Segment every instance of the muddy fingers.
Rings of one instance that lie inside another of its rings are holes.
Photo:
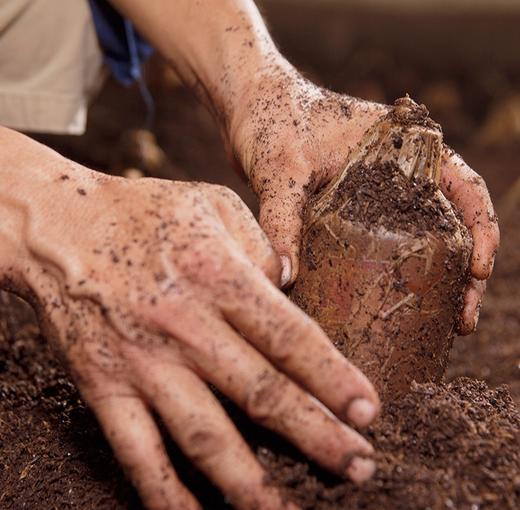
[[[200,344],[209,346],[205,351],[193,351],[191,347],[186,352],[186,356],[195,367],[195,371],[246,411],[253,420],[282,435],[298,447],[302,451],[322,465],[342,476],[350,477],[357,482],[361,482],[370,477],[375,469],[373,462],[369,459],[373,452],[372,447],[362,436],[345,425],[317,400],[280,372],[228,325],[220,319],[216,318],[211,322],[207,322],[205,328],[199,328],[198,332]],[[364,470],[358,471],[360,459],[367,459]],[[192,343],[193,339],[185,339],[185,344]],[[194,336],[187,328],[185,334]],[[225,444],[220,440],[219,445]]]
[[[145,506],[151,510],[201,510],[200,505],[178,478],[165,451],[162,439],[150,412],[141,400],[137,397],[106,397],[99,399],[92,396],[87,398],[96,415],[115,454],[122,465],[127,475],[136,487]]]
[[[276,488],[266,483],[267,475],[219,403],[200,378],[188,369],[177,369],[174,373],[168,363],[157,362],[154,366],[153,373],[142,386],[147,398],[162,418],[174,440],[186,455],[229,499],[237,509],[249,510],[255,508],[270,510],[281,510],[285,508],[295,508],[284,500]]]
[[[379,399],[369,380],[335,348],[321,328],[280,292],[272,287],[263,275],[257,271],[248,271],[244,268],[242,277],[246,284],[247,293],[238,288],[235,295],[230,299],[221,299],[220,305],[225,316],[233,326],[244,334],[248,340],[278,368],[300,384],[336,414],[341,420],[348,421],[357,426],[366,426],[375,418],[379,411]]]

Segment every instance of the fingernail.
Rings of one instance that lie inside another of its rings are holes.
[[[489,271],[489,275],[491,275],[494,269],[495,261],[495,257],[494,255],[490,263]]]
[[[289,257],[285,256],[281,256],[282,271],[280,284],[282,288],[286,286],[289,282],[291,278],[292,271],[291,266],[291,261]]]
[[[480,302],[476,309],[474,317],[473,327],[473,331],[475,331],[477,327],[479,319],[481,306],[481,304]]]
[[[369,400],[362,398],[355,398],[350,404],[347,410],[347,419],[354,424],[360,427],[366,427],[374,420],[378,412],[376,406]]]
[[[346,470],[348,476],[355,484],[360,484],[368,480],[372,477],[376,470],[376,463],[371,459],[359,457],[354,457],[349,464]]]

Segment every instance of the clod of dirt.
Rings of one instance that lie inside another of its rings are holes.
[[[290,296],[301,308],[318,321],[340,351],[363,370],[385,399],[407,390],[413,380],[420,382],[439,381],[445,370],[457,323],[463,304],[462,299],[467,280],[471,241],[464,224],[433,181],[438,180],[442,139],[438,126],[429,119],[427,110],[405,98],[397,101],[390,113],[370,130],[353,153],[343,173],[311,200],[305,219],[300,273]]]

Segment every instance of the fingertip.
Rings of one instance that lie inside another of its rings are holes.
[[[458,329],[458,333],[462,336],[466,336],[470,334],[474,331],[476,326],[474,321],[475,315],[475,307],[472,305],[465,305],[464,309]]]
[[[363,427],[370,425],[377,416],[379,412],[379,407],[369,400],[364,398],[355,398],[350,404],[347,410],[347,419],[356,426]]]
[[[329,386],[336,397],[333,402],[328,400],[327,395],[321,397],[326,405],[334,411],[337,417],[343,421],[358,427],[365,427],[371,424],[380,413],[381,405],[380,399],[378,394],[370,380],[354,365],[346,360],[338,353],[340,357],[340,361],[337,369],[331,382],[333,386]],[[333,387],[337,389],[332,390]]]
[[[473,277],[479,280],[485,280],[489,278],[493,272],[494,264],[498,246],[498,239],[493,234],[493,240],[490,239],[491,234],[483,235],[480,229],[473,228],[473,234],[474,246],[471,261],[471,272]]]
[[[493,261],[488,262],[484,263],[476,257],[472,260],[471,267],[471,272],[472,276],[479,280],[483,281],[488,279],[491,275],[493,268]]]
[[[360,457],[354,457],[350,462],[346,470],[347,476],[355,483],[359,485],[367,481],[372,478],[377,468],[375,461],[372,459]]]
[[[280,257],[282,268],[280,280],[280,284],[281,288],[287,288],[295,282],[298,272],[299,266],[298,261],[298,257],[293,254],[292,256],[284,255]]]
[[[473,321],[473,331],[475,331],[477,327],[480,315],[481,304],[480,301],[475,311]]]
[[[274,250],[282,260],[283,267],[281,281],[281,286],[284,287],[290,286],[295,281],[298,274],[299,264],[299,254],[300,248],[302,227],[301,200],[298,200],[294,197],[286,197],[278,195],[261,202],[260,213],[260,225],[267,236]]]
[[[459,334],[464,336],[473,333],[477,326],[479,318],[481,305],[486,286],[486,282],[473,278],[469,284],[465,295],[464,302],[465,302],[460,324],[458,330]]]

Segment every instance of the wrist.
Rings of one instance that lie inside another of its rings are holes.
[[[279,90],[279,95],[284,94],[291,90],[301,75],[278,51],[276,54],[264,55],[248,66],[246,70],[236,76],[237,84],[233,93],[229,94],[225,116],[225,123],[224,127],[231,142],[238,138],[245,120],[251,117],[254,111],[259,109],[270,110],[273,105],[271,104],[272,94],[275,89]]]
[[[0,156],[0,221],[0,286],[9,287],[15,286],[17,291],[23,292],[34,287],[35,279],[41,265],[35,254],[35,247],[44,244],[51,238],[59,241],[53,245],[58,246],[63,239],[63,228],[81,214],[81,199],[97,185],[92,172],[70,161],[51,150],[23,135],[8,129],[0,128],[0,145],[2,149]],[[43,252],[46,259],[52,260],[56,254]]]
[[[268,76],[275,74],[275,70],[292,68],[276,47],[258,13],[256,12],[247,16],[233,16],[226,22],[212,28],[214,32],[210,42],[216,47],[214,51],[201,50],[185,53],[193,55],[190,59],[191,79],[187,81],[189,86],[215,117],[222,131],[227,134],[232,124],[242,115],[254,92]],[[194,38],[186,38],[187,43]]]
[[[287,138],[291,142],[300,143],[299,139],[290,137],[294,132],[302,128],[307,117],[301,112],[317,94],[314,90],[315,86],[306,80],[297,69],[278,53],[276,58],[268,59],[243,81],[240,95],[236,95],[232,108],[226,122],[224,134],[231,153],[255,188],[252,171],[259,159],[263,157],[269,158],[269,154],[276,158],[275,152],[271,152],[273,145],[277,145]],[[313,88],[311,95],[307,97],[309,87]]]

